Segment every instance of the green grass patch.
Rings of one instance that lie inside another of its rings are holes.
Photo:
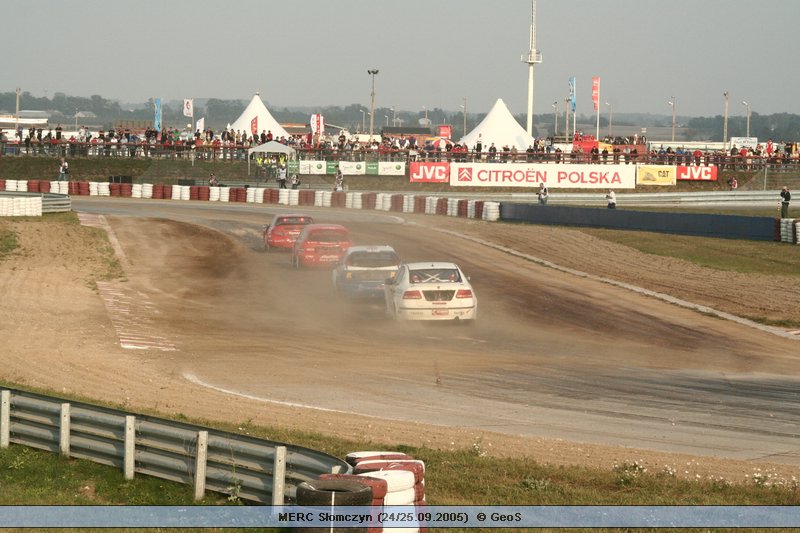
[[[0,222],[0,261],[8,257],[15,252],[19,246],[19,244],[16,233],[9,228],[7,222]]]
[[[800,277],[800,270],[797,265],[800,260],[800,246],[774,242],[735,240],[632,231],[586,228],[582,228],[578,231],[609,241],[633,248],[645,253],[667,257],[676,257],[706,267],[724,271]]]

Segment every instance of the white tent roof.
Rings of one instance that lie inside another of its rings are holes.
[[[260,93],[256,93],[251,100],[240,117],[230,125],[229,129],[236,131],[245,131],[250,135],[261,134],[262,131],[267,132],[271,131],[274,139],[278,139],[283,136],[288,138],[289,134],[280,125],[269,112],[260,97]]]
[[[293,154],[297,151],[293,148],[276,141],[271,141],[248,149],[248,155],[255,152],[260,153],[276,153]]]
[[[506,145],[510,147],[516,146],[518,150],[524,150],[534,144],[535,140],[513,117],[502,99],[498,99],[492,108],[480,124],[461,139],[461,143],[472,149],[480,137],[482,144],[482,148],[484,152],[493,142],[499,151]]]

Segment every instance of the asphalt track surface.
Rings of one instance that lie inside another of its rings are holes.
[[[507,253],[436,230],[438,217],[378,212],[245,204],[217,204],[75,197],[72,205],[76,211],[106,215],[132,267],[128,278],[160,308],[162,334],[178,345],[177,363],[185,379],[218,391],[292,405],[384,418],[653,450],[800,465],[800,403],[798,399],[800,342],[682,308],[625,289],[547,268]],[[290,269],[288,254],[263,252],[260,229],[276,212],[308,212],[322,222],[342,223],[351,228],[357,244],[392,244],[405,260],[453,260],[470,276],[479,298],[480,320],[472,327],[443,324],[397,324],[385,320],[381,306],[355,305],[335,299],[328,271]]]

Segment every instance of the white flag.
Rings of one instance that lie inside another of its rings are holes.
[[[184,99],[183,108],[183,112],[184,116],[191,117],[193,117],[193,99]]]
[[[196,121],[196,130],[202,132],[204,131],[204,117],[201,118]]]

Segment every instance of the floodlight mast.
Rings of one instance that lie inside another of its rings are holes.
[[[372,140],[374,128],[374,116],[375,94],[375,76],[379,73],[378,69],[369,69],[368,73],[372,78],[371,100],[370,115],[370,127],[369,131],[370,139],[370,143]]]
[[[531,0],[531,7],[530,45],[529,52],[521,56],[521,61],[528,64],[528,99],[527,120],[526,129],[528,134],[532,136],[533,132],[533,107],[534,85],[534,65],[542,62],[541,53],[536,49],[535,36],[536,0]]]

